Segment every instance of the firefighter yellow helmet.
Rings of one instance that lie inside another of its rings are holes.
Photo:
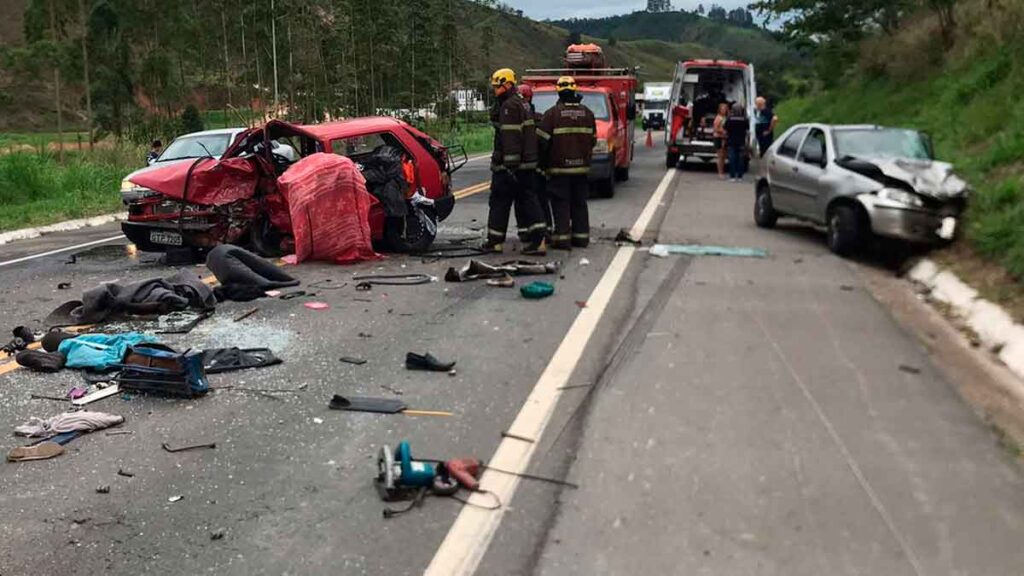
[[[563,76],[558,79],[556,84],[558,92],[567,91],[576,92],[577,88],[576,82],[574,78],[569,76]]]
[[[516,76],[514,70],[507,68],[503,68],[494,72],[491,77],[491,87],[496,88],[503,86],[507,83],[516,84]]]

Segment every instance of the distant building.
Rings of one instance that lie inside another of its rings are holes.
[[[647,6],[646,10],[649,12],[669,12],[673,10],[671,0],[647,0]]]
[[[458,107],[458,112],[473,111],[484,111],[488,109],[479,91],[464,88],[451,91],[451,96],[456,100]]]

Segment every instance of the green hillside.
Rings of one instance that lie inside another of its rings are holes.
[[[1024,20],[1024,4],[1004,5],[1002,15],[992,14],[980,0],[963,4],[955,45],[947,50],[936,44],[936,22],[928,17],[918,19],[895,36],[870,40],[862,45],[856,65],[838,87],[804,98],[791,99],[776,108],[784,124],[811,121],[843,123],[872,123],[919,128],[933,135],[938,158],[952,162],[976,189],[968,209],[965,243],[957,253],[957,259],[977,254],[1004,267],[1017,281],[1024,280],[1024,101],[1019,97],[1024,89],[1024,30],[1010,23]]]

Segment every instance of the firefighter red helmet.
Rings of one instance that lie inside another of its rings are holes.
[[[528,84],[522,84],[518,89],[519,93],[524,100],[531,103],[533,96],[533,91],[532,87]]]

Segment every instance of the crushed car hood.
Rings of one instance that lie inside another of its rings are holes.
[[[205,205],[222,205],[252,197],[255,193],[259,174],[254,162],[246,158],[236,157],[219,161],[209,158],[171,164],[140,173],[135,173],[128,178],[131,182],[159,193],[170,198]]]
[[[965,181],[954,174],[952,164],[940,161],[899,158],[855,156],[847,156],[835,162],[842,167],[875,180],[884,185],[907,190],[939,199],[958,197],[969,193],[969,186]]]

